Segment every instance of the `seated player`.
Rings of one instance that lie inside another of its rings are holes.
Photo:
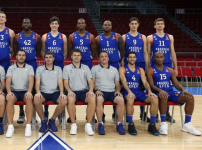
[[[110,101],[117,104],[116,113],[118,116],[118,121],[116,129],[121,135],[127,134],[123,128],[123,124],[122,124],[124,112],[125,110],[124,100],[122,95],[120,92],[121,88],[120,83],[119,74],[117,69],[109,64],[109,57],[107,52],[105,51],[101,51],[99,56],[100,64],[95,66],[92,68],[93,82],[95,83],[94,90],[97,97],[97,101],[96,112],[98,120],[98,134],[103,135],[105,134],[104,126],[102,121],[103,109],[103,102]]]
[[[53,65],[54,57],[54,53],[50,51],[46,51],[48,52],[45,52],[45,65],[38,67],[36,71],[36,77],[35,85],[36,93],[34,97],[34,102],[36,110],[41,120],[41,126],[39,130],[39,132],[45,132],[47,129],[47,123],[44,116],[43,110],[42,103],[50,100],[57,104],[58,104],[53,115],[51,119],[50,118],[48,124],[49,128],[54,132],[59,130],[57,128],[55,125],[55,120],[63,111],[64,110],[67,103],[67,98],[65,94],[64,96],[64,91],[62,73],[62,69],[58,66]]]
[[[145,73],[143,69],[144,68],[137,67],[136,68],[135,63],[137,59],[135,52],[129,52],[127,55],[128,64],[123,67],[120,68],[119,71],[121,82],[125,90],[124,89],[123,95],[126,100],[126,106],[128,122],[128,130],[129,134],[133,135],[137,135],[137,130],[136,132],[135,126],[133,122],[133,117],[134,109],[133,105],[134,101],[146,102],[151,104],[150,113],[151,114],[150,119],[150,123],[148,127],[148,131],[152,134],[155,135],[159,135],[159,133],[156,128],[155,123],[158,110],[158,100],[157,96],[153,93],[152,93],[149,85],[146,79]],[[141,82],[142,82],[147,92],[148,93],[144,93],[141,89]]]
[[[0,68],[0,135],[4,134],[3,124],[2,121],[3,123],[3,118],[5,110],[5,95],[4,90],[6,85],[5,80],[5,71],[3,67],[1,65]]]
[[[159,106],[161,118],[160,131],[159,129],[160,134],[168,135],[168,126],[166,122],[167,101],[171,101],[178,104],[182,104],[185,103],[185,122],[182,128],[182,131],[190,133],[194,135],[201,135],[201,132],[197,131],[191,123],[191,119],[194,107],[194,98],[192,94],[183,89],[183,88],[178,82],[176,78],[175,72],[170,68],[166,66],[163,65],[164,60],[165,58],[163,53],[161,52],[156,52],[154,57],[155,63],[155,65],[151,67],[153,68],[148,69],[147,74],[148,81],[153,91],[158,95],[160,106]],[[173,91],[170,80],[171,80],[173,84],[178,91]]]
[[[81,101],[85,103],[87,103],[87,111],[86,109],[87,115],[87,122],[85,125],[85,132],[89,135],[94,135],[94,131],[92,129],[91,122],[95,112],[96,101],[95,100],[95,95],[93,92],[93,84],[91,71],[87,65],[81,64],[81,51],[78,49],[73,49],[71,53],[72,64],[65,66],[63,72],[64,86],[68,93],[67,95],[68,97],[68,102],[67,109],[72,123],[71,126],[70,134],[74,134],[73,135],[77,134],[77,127],[75,119],[76,111],[75,104],[77,101]]]
[[[34,72],[33,67],[25,63],[26,56],[26,52],[23,50],[19,50],[16,55],[17,63],[9,67],[9,68],[6,75],[6,81],[7,97],[6,95],[7,103],[6,108],[8,123],[8,127],[6,135],[6,137],[12,137],[12,136],[14,132],[13,120],[14,112],[14,103],[17,101],[23,101],[26,103],[26,107],[25,112],[26,112],[27,122],[25,130],[25,136],[29,138],[32,134],[31,129],[31,124],[33,112],[33,105],[32,98],[33,100],[32,90],[34,83]]]

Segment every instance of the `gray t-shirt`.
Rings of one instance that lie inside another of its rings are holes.
[[[1,65],[0,68],[0,80],[6,79],[5,78],[5,71],[3,67]],[[1,87],[1,81],[0,83],[0,89]]]
[[[111,66],[110,66],[106,68],[104,68],[99,64],[100,65],[93,66],[93,68],[91,70],[93,78],[94,80],[95,78],[95,87],[99,90],[105,92],[115,92],[116,90],[115,85],[115,81],[120,81],[119,76],[118,70],[115,67]]]
[[[80,91],[89,90],[89,89],[88,85],[87,80],[92,78],[92,75],[90,70],[88,66],[86,65],[81,64],[79,68],[77,68],[72,64],[65,66],[63,70],[63,79],[68,79],[70,89],[73,91]]]
[[[11,91],[27,91],[29,87],[29,76],[34,76],[34,71],[32,66],[25,63],[25,64],[21,69],[17,64],[17,63],[9,67],[7,72],[6,77],[12,77],[11,86]]]
[[[35,78],[40,78],[40,91],[46,93],[53,93],[57,91],[59,91],[59,87],[58,80],[60,78],[62,78],[62,70],[61,68],[57,66],[53,66],[52,70],[48,70],[44,64],[43,66],[39,66],[36,71],[36,75]]]

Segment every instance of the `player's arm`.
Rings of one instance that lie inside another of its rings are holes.
[[[122,35],[122,37],[124,46],[124,50],[125,50],[125,46],[126,34]],[[121,66],[125,66],[124,65],[125,53],[121,61]]]
[[[1,79],[1,83],[0,94],[3,93],[4,90],[6,86],[6,82],[5,79]]]
[[[67,39],[66,35],[63,34],[64,45],[63,46],[63,52],[64,60],[66,60],[67,54],[68,53],[67,50]]]
[[[147,81],[144,70],[141,68],[140,69],[141,75],[141,79],[144,86],[147,92],[150,93],[152,92],[149,84]]]
[[[35,78],[35,86],[36,94],[42,93],[40,91],[40,78]]]
[[[36,55],[37,59],[41,54],[42,42],[41,36],[37,34],[37,40],[36,51]]]
[[[122,36],[119,34],[117,34],[118,40],[118,45],[121,57],[121,60],[119,61],[122,61],[125,55],[125,46]]]
[[[12,77],[8,76],[6,78],[6,87],[7,93],[10,93],[11,91],[11,85]]]
[[[148,61],[148,67],[152,66],[151,65],[151,45],[153,41],[152,35],[148,35],[150,36],[147,36],[147,47]]]
[[[124,88],[128,93],[132,93],[132,92],[129,87],[128,88],[127,81],[125,75],[125,68],[124,67],[120,67],[119,70],[119,74],[122,85]]]
[[[46,43],[45,45],[46,39],[47,34],[44,34],[42,37],[42,44],[41,51],[42,57],[45,57],[45,49]]]
[[[13,40],[15,36],[15,34],[13,30],[9,29],[10,43],[10,53],[12,57],[13,55]]]
[[[175,51],[174,46],[174,37],[171,35],[169,35],[171,41],[170,48],[171,51],[170,52],[171,58],[173,62],[175,70],[174,68],[174,72],[176,73],[176,77],[178,74],[178,70],[177,66],[178,68],[177,64],[177,60]]]
[[[88,78],[90,79],[87,79],[89,87],[89,91],[93,92],[94,84],[93,80],[91,79],[93,78]]]
[[[147,70],[149,67],[148,62],[148,58],[147,45],[147,39],[145,35],[142,35],[144,43],[143,41],[144,45],[143,46],[144,55],[145,63],[145,69]]]
[[[68,55],[70,59],[71,57],[71,52],[73,48],[73,35],[71,34],[68,39],[67,42],[68,52],[67,56]]]
[[[95,39],[96,47],[96,54],[99,59],[100,50],[99,41],[99,37],[98,35]]]
[[[96,56],[97,51],[96,48],[97,48],[96,45],[95,39],[94,35],[91,34],[91,49],[92,57],[95,58]]]
[[[13,52],[14,56],[16,56],[18,49],[18,44],[17,37],[18,39],[18,34],[16,34],[13,39]]]
[[[30,75],[28,79],[29,79],[29,83],[28,92],[30,92],[31,94],[34,84],[34,76]]]

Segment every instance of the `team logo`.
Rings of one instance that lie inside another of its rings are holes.
[[[156,36],[153,36],[155,41],[156,40],[157,40]]]
[[[5,34],[8,34],[8,30],[5,30]]]
[[[22,39],[21,33],[19,36],[20,39]]]
[[[34,34],[32,38],[35,39],[36,38]]]
[[[89,39],[89,37],[90,36],[86,35],[86,39]]]
[[[137,68],[137,73],[140,74],[140,70],[138,69]]]
[[[175,92],[175,96],[178,96],[180,92]]]
[[[170,37],[166,36],[166,40],[169,40],[169,38]]]
[[[167,72],[169,72],[169,70],[167,69],[164,70]]]
[[[59,39],[62,39],[61,35],[59,35]]]
[[[141,35],[139,35],[139,39],[142,39]]]
[[[153,73],[157,73],[155,69],[153,69]]]
[[[70,70],[70,73],[72,73],[72,70]]]
[[[48,35],[48,39],[50,39],[50,35]]]
[[[112,39],[115,39],[115,36],[113,34]]]
[[[127,35],[126,34],[128,40],[129,39],[131,38]]]
[[[145,96],[147,97],[148,95],[146,92]]]
[[[98,69],[98,72],[100,72],[100,69]]]

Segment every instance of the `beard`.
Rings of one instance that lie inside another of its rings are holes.
[[[134,65],[135,63],[136,62],[132,63],[130,61],[128,62],[130,65]]]
[[[28,31],[32,28],[30,27],[26,28],[23,28],[23,30]]]

